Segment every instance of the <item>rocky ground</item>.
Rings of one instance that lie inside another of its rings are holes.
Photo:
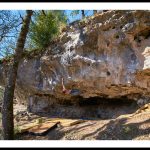
[[[106,120],[97,119],[85,120],[85,122],[70,126],[59,126],[56,128],[51,130],[47,135],[43,136],[37,136],[26,133],[18,134],[15,135],[16,140],[150,140],[150,110],[146,111],[143,110],[136,114],[133,114],[135,113],[122,115],[116,118],[112,119],[104,119]],[[15,133],[19,132],[19,128],[24,124],[28,124],[36,120],[41,116],[29,113],[26,112],[26,107],[22,105],[14,104],[15,112],[14,110],[15,115],[14,119],[15,123]]]

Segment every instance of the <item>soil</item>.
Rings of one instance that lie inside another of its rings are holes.
[[[58,125],[55,129],[50,130],[47,135],[41,136],[32,135],[26,132],[27,133],[20,133],[15,135],[15,139],[18,140],[150,140],[150,111],[140,111],[140,113],[136,113],[120,115],[119,117],[111,119],[86,119],[85,122],[82,122],[78,124],[70,126],[62,126]],[[14,106],[15,111],[14,111],[15,133],[19,132],[19,127],[36,121],[42,116],[26,112],[26,108],[24,105],[16,104]],[[45,117],[41,118],[47,119],[49,119]]]
[[[75,125],[64,127],[66,126],[58,126],[54,129],[48,132],[48,134],[44,136],[39,136],[31,135],[27,133],[19,134],[16,136],[17,140],[150,140],[150,111],[143,111],[137,114],[131,113],[133,114],[127,114],[121,115],[118,117],[114,119],[107,119],[103,120],[99,119],[86,119],[85,122],[80,123]],[[19,125],[20,124],[30,123],[26,120],[28,120],[29,118],[25,116],[28,116],[26,115],[23,116],[18,118],[23,119],[19,121]],[[34,114],[30,114],[30,118],[30,122],[40,117],[40,116]]]
[[[126,117],[118,119],[100,120],[87,120],[86,122],[78,124],[73,126],[65,127],[58,127],[49,132],[46,136],[35,136],[27,134],[23,134],[19,136],[20,141],[21,140],[150,140],[150,116],[149,118],[150,113],[143,113],[130,118]]]

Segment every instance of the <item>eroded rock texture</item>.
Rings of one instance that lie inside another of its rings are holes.
[[[19,67],[16,89],[16,97],[22,101],[28,102],[30,110],[34,112],[42,112],[51,109],[58,104],[75,104],[82,98],[100,97],[103,98],[126,98],[137,101],[141,105],[150,101],[150,11],[106,11],[83,21],[73,23],[63,32],[58,40],[50,45],[42,55],[31,58],[27,58],[22,60]],[[62,93],[61,78],[63,75],[65,84],[68,89],[75,88],[79,89],[81,93],[78,98],[70,95],[65,95]],[[4,77],[4,66],[0,66],[0,72],[1,84]]]

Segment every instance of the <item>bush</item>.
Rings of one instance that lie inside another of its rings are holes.
[[[50,42],[51,41],[57,37],[61,31],[64,26],[66,25],[67,21],[66,17],[63,12],[64,11],[40,11],[35,15],[31,24],[30,29],[29,36],[31,44],[33,47],[34,48],[42,49],[47,47]]]

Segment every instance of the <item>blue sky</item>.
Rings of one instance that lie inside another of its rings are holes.
[[[81,10],[79,14],[75,16],[71,16],[71,14],[72,10],[65,10],[65,12],[69,20],[69,24],[70,23],[76,20],[80,20],[82,16],[81,15]],[[91,10],[85,10],[85,14],[86,16],[90,16],[93,15],[93,11]]]
[[[76,20],[80,20],[82,16],[81,15],[81,10],[80,13],[78,15],[74,16],[71,15],[72,10],[65,10],[65,14],[66,14],[69,20],[68,24],[69,23],[70,23]],[[85,14],[86,16],[90,16],[93,15],[93,11],[91,10],[85,10]],[[12,11],[17,14],[18,14],[19,11],[20,15],[21,13],[23,17],[25,15],[25,11],[23,10],[18,10],[16,11]]]
[[[65,14],[66,14],[68,19],[68,23],[70,23],[74,21],[82,19],[81,11],[79,12],[80,13],[74,16],[71,15],[72,10],[65,10]],[[14,15],[22,14],[20,15],[24,16],[25,14],[25,10],[12,10]],[[89,16],[93,15],[93,11],[91,10],[83,10],[85,11],[85,15],[88,16]],[[8,43],[2,42],[1,44],[4,45]],[[0,53],[5,54],[3,52]],[[1,58],[2,58],[1,54],[0,57]],[[2,50],[1,48],[0,50]]]

